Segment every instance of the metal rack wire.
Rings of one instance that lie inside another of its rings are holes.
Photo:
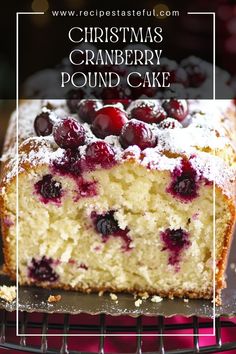
[[[165,323],[166,319],[161,316],[156,316],[154,325],[144,325],[142,316],[137,318],[134,325],[106,325],[106,316],[103,314],[95,317],[99,320],[97,324],[90,325],[81,323],[75,324],[70,324],[70,315],[55,315],[60,317],[60,321],[54,322],[51,319],[54,315],[43,314],[42,321],[39,322],[29,319],[29,316],[25,311],[22,315],[20,321],[20,333],[24,336],[18,337],[11,335],[9,338],[8,331],[15,330],[16,323],[13,319],[8,319],[9,315],[6,311],[1,311],[0,340],[0,348],[8,349],[33,353],[46,353],[53,354],[57,353],[64,354],[89,354],[88,351],[75,350],[71,350],[68,340],[68,336],[71,332],[86,333],[92,332],[100,335],[95,339],[97,342],[97,350],[89,353],[106,354],[105,347],[106,341],[112,337],[106,337],[106,334],[120,334],[119,340],[122,341],[122,333],[136,333],[135,342],[136,340],[136,351],[131,351],[127,347],[127,353],[142,354],[182,354],[205,353],[219,353],[223,351],[229,351],[230,354],[236,353],[236,341],[232,342],[224,342],[222,338],[222,328],[227,327],[235,328],[236,334],[236,324],[231,321],[218,318],[216,320],[216,334],[214,338],[215,344],[208,346],[200,346],[200,336],[199,332],[203,329],[207,329],[212,328],[212,321],[208,320],[203,322],[196,317],[192,317],[191,322],[182,324],[170,323]],[[142,334],[150,332],[153,333],[163,334],[173,330],[177,331],[186,330],[190,330],[196,335],[192,337],[192,348],[181,348],[170,350],[166,349],[167,338],[161,336],[155,341],[156,346],[153,350],[148,352],[143,349],[143,339]],[[58,333],[65,334],[66,336],[57,337],[57,348],[50,347],[47,335],[51,330],[58,331]],[[31,330],[37,330],[37,333],[41,333],[39,344],[37,346],[30,343],[30,338],[23,335],[29,332]]]

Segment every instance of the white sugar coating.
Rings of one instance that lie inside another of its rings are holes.
[[[200,150],[210,148],[214,153],[214,149],[222,150],[231,145],[231,141],[228,136],[224,125],[222,125],[222,117],[227,120],[227,110],[233,107],[231,101],[227,100],[222,100],[213,102],[210,100],[189,100],[189,114],[186,120],[186,125],[184,128],[177,120],[175,128],[160,129],[156,124],[149,125],[155,135],[157,136],[158,142],[156,147],[145,149],[142,153],[139,147],[135,145],[123,150],[120,144],[118,136],[111,135],[106,137],[104,141],[113,147],[116,154],[116,161],[121,162],[132,157],[138,163],[151,169],[173,171],[176,167],[181,165],[182,155],[189,157],[196,168],[198,174],[202,175],[211,181],[215,181],[218,186],[228,195],[227,187],[228,181],[234,178],[235,171],[221,158]],[[82,122],[78,115],[70,113],[65,100],[34,100],[20,104],[19,111],[19,148],[20,152],[19,157],[19,172],[23,171],[23,165],[27,163],[34,167],[40,164],[51,164],[55,159],[63,156],[64,150],[58,147],[54,140],[52,135],[44,137],[37,137],[34,128],[34,121],[36,116],[42,112],[48,112],[53,123],[68,116],[71,116],[78,120],[84,127],[86,135],[86,145],[79,148],[80,154],[84,156],[87,144],[99,140],[93,133],[89,124]],[[16,159],[16,146],[11,142],[1,159],[4,163],[8,161],[9,166],[7,174],[4,179],[7,181],[12,179],[17,174]],[[130,104],[127,110],[128,114],[134,107],[147,105],[153,108],[158,108],[161,104],[161,100],[136,100]],[[9,130],[9,134],[13,135],[16,125],[16,113],[13,113]],[[177,155],[169,157],[168,152]],[[173,122],[172,117],[165,120]],[[115,105],[123,110],[123,106]],[[28,149],[23,148],[28,145]],[[196,156],[193,160],[192,156]]]

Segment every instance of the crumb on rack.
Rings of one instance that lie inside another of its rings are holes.
[[[103,296],[104,292],[103,290],[101,291],[99,291],[98,295],[99,297]]]
[[[158,303],[162,301],[164,299],[162,297],[155,295],[153,297],[152,295],[151,301],[154,303]]]
[[[110,293],[110,296],[113,301],[116,301],[118,298],[116,294],[112,293]]]
[[[49,303],[59,302],[61,299],[61,295],[50,295],[47,300]]]
[[[4,286],[0,286],[0,298],[3,299],[8,302],[13,302],[15,300],[16,296],[16,286],[10,286],[2,285]]]
[[[142,300],[145,300],[149,298],[149,294],[146,292],[142,292],[144,293],[139,293],[139,297],[140,296]]]
[[[140,307],[142,303],[142,299],[137,299],[135,302],[135,306],[138,307]]]
[[[230,263],[230,268],[231,270],[235,270],[236,273],[236,264],[234,263]]]
[[[182,300],[187,303],[189,302],[189,299],[185,298]]]

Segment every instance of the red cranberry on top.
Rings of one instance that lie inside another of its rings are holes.
[[[185,100],[175,99],[171,99],[169,100],[165,100],[162,105],[168,116],[172,118],[176,119],[180,122],[184,120],[186,117],[188,113],[188,108],[187,101]]]
[[[89,144],[86,149],[86,162],[90,168],[92,168],[97,165],[101,165],[101,167],[106,168],[112,167],[115,163],[115,153],[111,146],[105,142],[103,141],[96,141]]]
[[[149,125],[143,122],[133,119],[132,119],[127,123],[126,123],[121,132],[120,139],[120,143],[123,148],[126,148],[133,145],[137,145],[142,150],[149,148],[155,147],[157,144],[157,139],[150,128]]]
[[[74,118],[67,118],[63,119],[54,125],[53,132],[53,136],[56,143],[62,148],[75,148],[84,144],[85,142],[85,131],[82,125],[77,122]]]
[[[127,121],[127,116],[126,112],[121,109],[117,107],[105,106],[96,112],[96,115],[92,125],[92,130],[95,135],[100,138],[104,138],[109,135],[119,135],[123,126]]]
[[[53,129],[53,124],[50,118],[50,113],[48,112],[41,112],[35,119],[34,124],[34,128],[37,135],[38,136],[47,136],[51,134]]]
[[[98,111],[101,107],[102,109],[102,104],[100,101],[91,99],[86,99],[82,100],[78,103],[77,110],[78,115],[83,121],[91,124],[93,121],[96,115],[97,109]]]
[[[142,101],[140,104],[131,109],[129,116],[132,118],[143,121],[147,123],[158,123],[167,118],[167,114],[163,108],[162,107],[162,106],[150,103],[147,101]]]

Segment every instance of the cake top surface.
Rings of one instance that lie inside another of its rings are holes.
[[[235,148],[232,137],[235,130],[233,118],[235,108],[232,102],[228,100],[179,100],[175,99],[167,100],[140,99],[133,101],[110,102],[98,100],[84,100],[34,100],[23,102],[19,107],[18,127],[19,145],[19,172],[24,171],[26,165],[35,166],[42,164],[50,164],[61,159],[65,159],[65,154],[72,151],[82,161],[87,158],[86,155],[93,154],[90,160],[96,158],[107,163],[101,162],[101,166],[107,168],[111,158],[120,163],[133,158],[140,164],[151,169],[174,171],[175,168],[181,165],[183,156],[189,159],[199,175],[214,182],[229,195],[229,187],[235,175],[234,163],[231,157],[235,154]],[[9,181],[17,174],[16,153],[16,138],[12,138],[16,129],[16,111],[11,118],[11,123],[6,141],[6,148],[1,160],[7,163],[8,167],[4,180]],[[102,150],[102,158],[96,155],[97,147]]]

